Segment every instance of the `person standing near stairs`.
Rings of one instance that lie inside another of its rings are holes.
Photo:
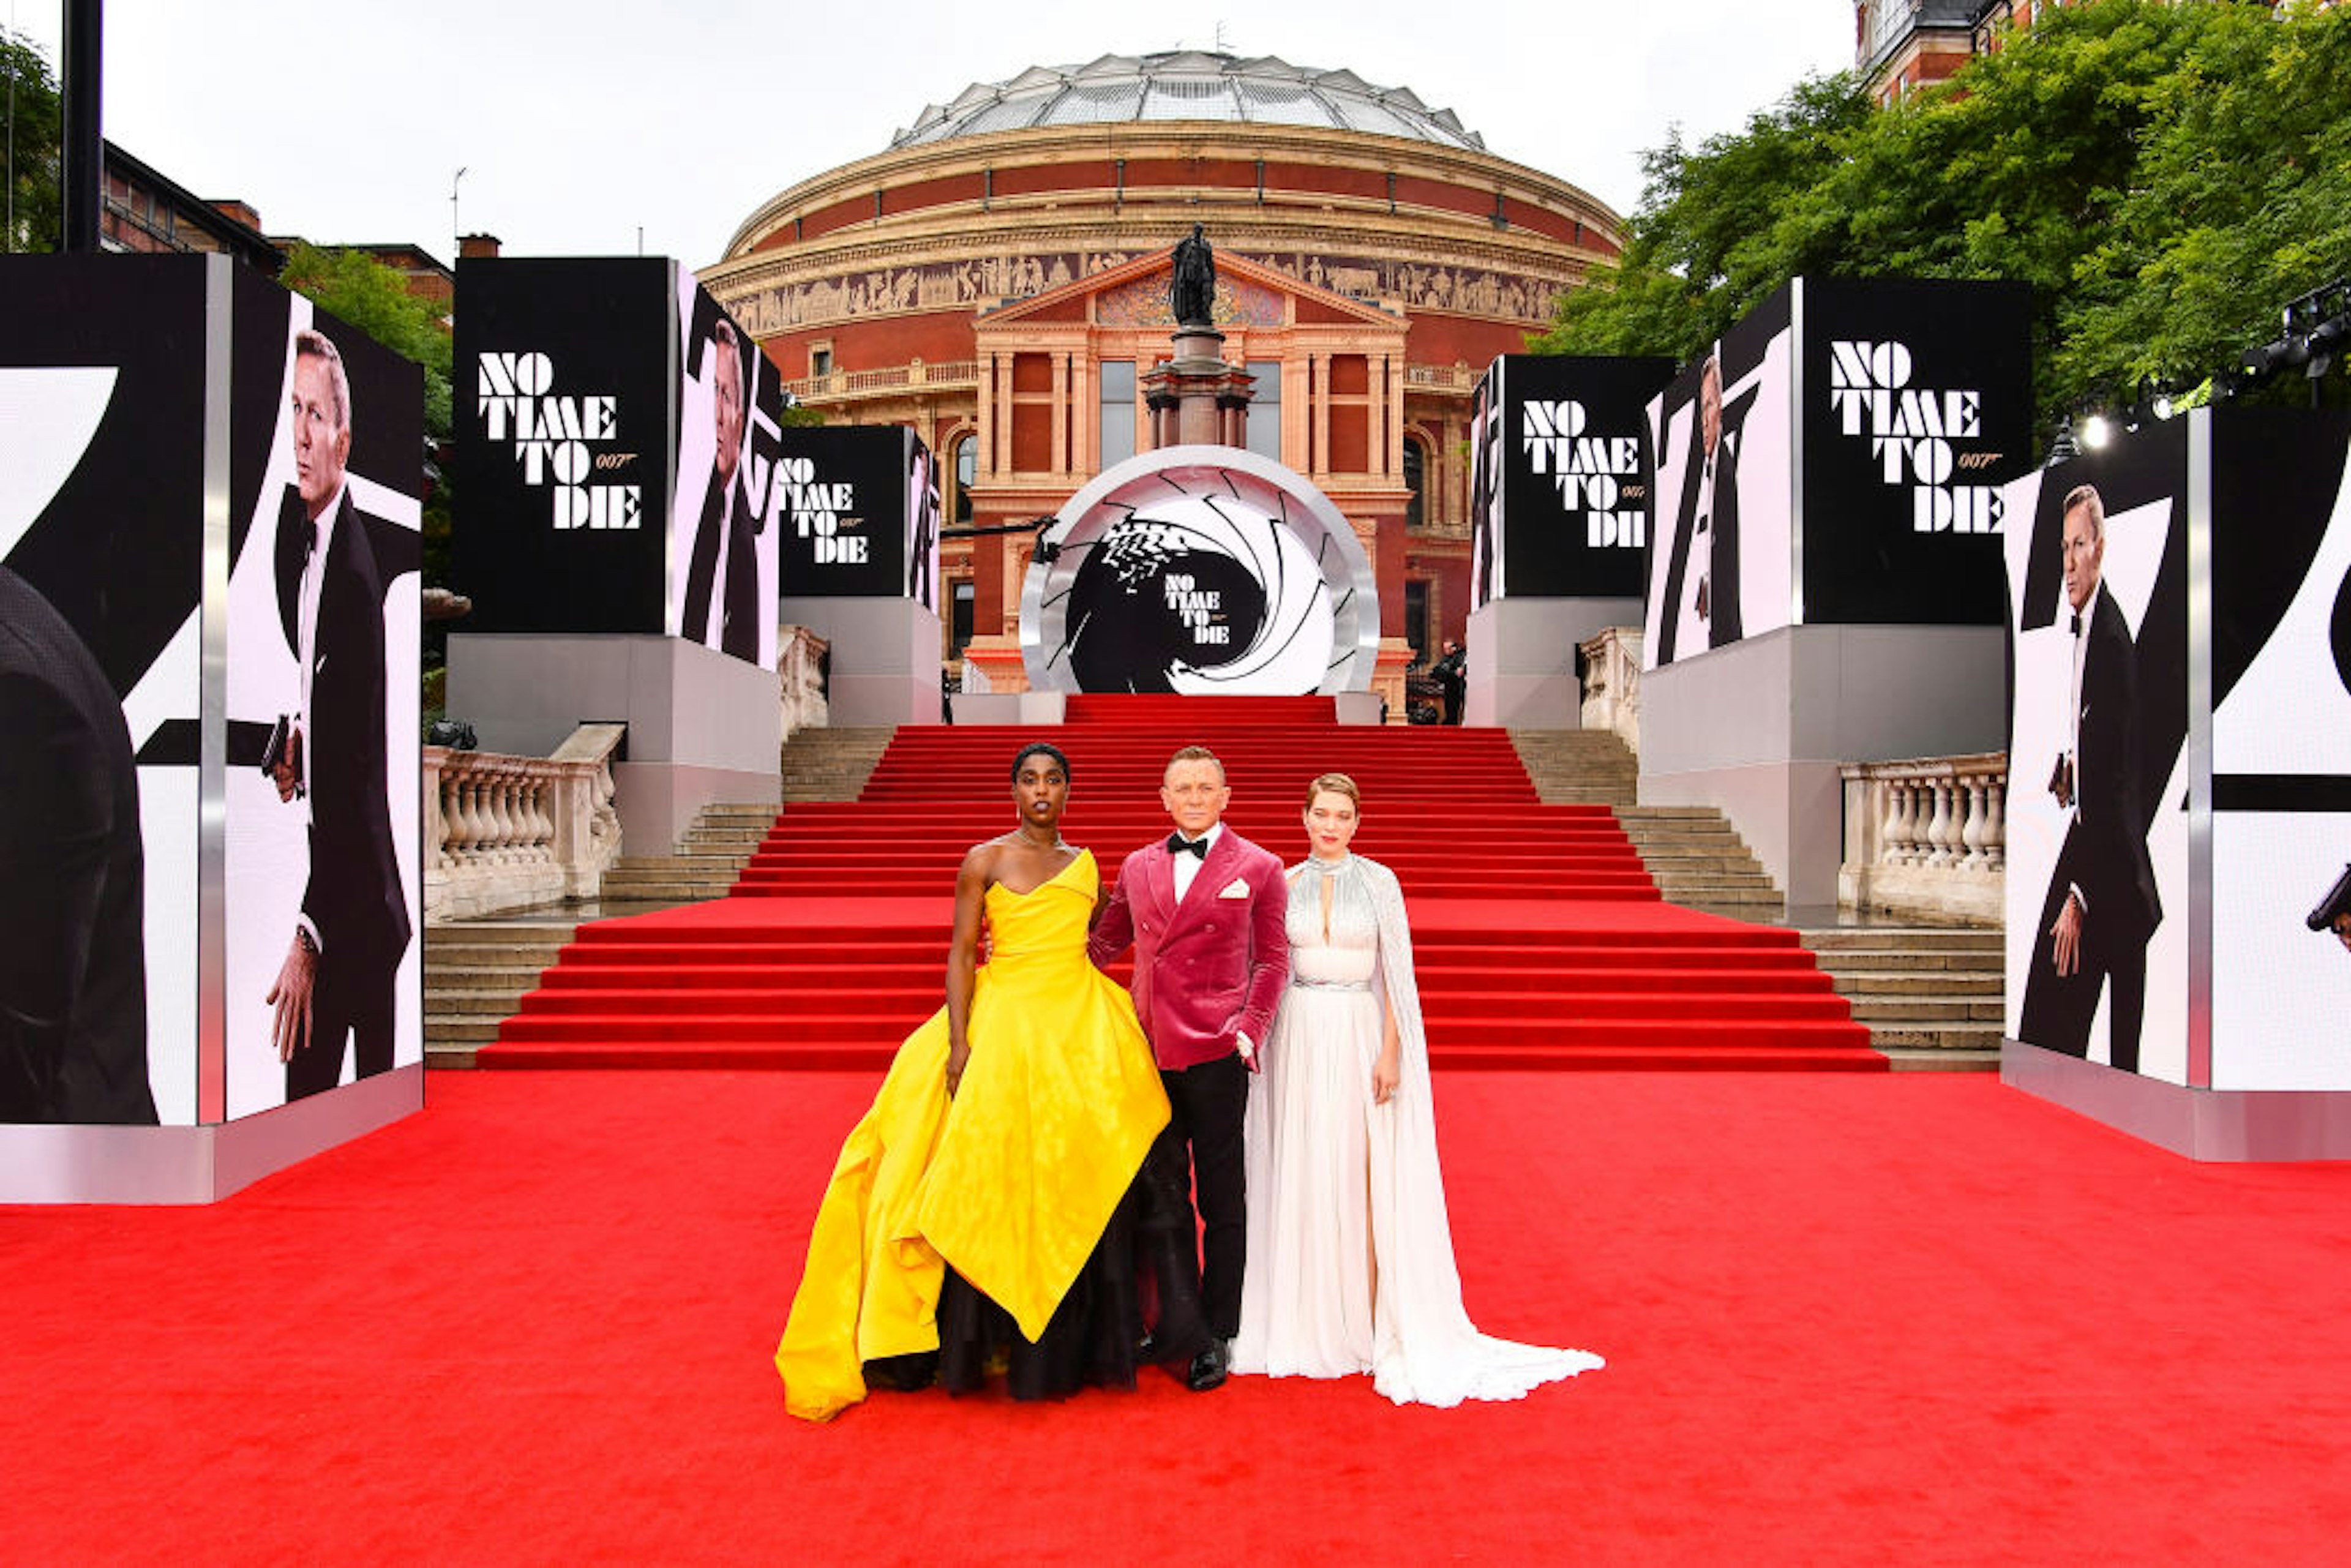
[[[1171,1103],[1171,1118],[1144,1161],[1144,1176],[1158,1208],[1194,1192],[1205,1235],[1196,1261],[1188,1228],[1146,1239],[1163,1301],[1186,1299],[1196,1283],[1211,1343],[1188,1357],[1179,1375],[1196,1392],[1218,1387],[1229,1371],[1229,1343],[1238,1331],[1246,1245],[1244,1121],[1248,1080],[1288,977],[1287,887],[1279,859],[1221,824],[1231,792],[1221,761],[1196,745],[1177,751],[1165,770],[1161,796],[1177,831],[1128,855],[1089,945],[1097,967],[1134,947],[1134,1000]],[[1167,1349],[1172,1340],[1163,1322],[1156,1343]]]

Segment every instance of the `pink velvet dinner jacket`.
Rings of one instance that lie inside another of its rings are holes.
[[[1290,971],[1285,921],[1287,885],[1278,857],[1238,836],[1228,825],[1212,846],[1180,906],[1176,900],[1173,855],[1163,840],[1127,855],[1106,908],[1089,942],[1090,957],[1100,967],[1134,944],[1136,960],[1131,994],[1161,1069],[1176,1071],[1234,1053],[1240,1031],[1261,1048]]]

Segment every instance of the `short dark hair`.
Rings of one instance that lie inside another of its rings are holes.
[[[1195,744],[1181,747],[1172,756],[1162,777],[1177,763],[1190,761],[1204,761],[1216,765],[1221,780],[1226,778],[1226,770],[1220,758],[1206,747]]]
[[[1032,742],[1024,747],[1015,757],[1010,770],[1011,780],[1017,784],[1024,763],[1031,756],[1040,754],[1050,756],[1061,772],[1066,782],[1071,776],[1071,770],[1067,758],[1058,747],[1046,742]]]

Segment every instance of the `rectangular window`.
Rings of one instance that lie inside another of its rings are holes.
[[[953,657],[960,657],[974,634],[976,596],[974,583],[968,580],[953,581],[951,618]]]
[[[1099,468],[1104,470],[1136,455],[1135,417],[1136,368],[1134,362],[1105,361],[1099,363],[1100,409],[1100,438]]]
[[[1413,663],[1415,666],[1426,665],[1431,652],[1427,622],[1427,582],[1424,580],[1407,580],[1405,583],[1405,635],[1413,650]]]
[[[1280,462],[1281,458],[1281,362],[1277,361],[1249,361],[1245,368],[1253,376],[1252,401],[1248,415],[1246,450]]]

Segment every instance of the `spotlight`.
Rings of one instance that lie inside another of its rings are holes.
[[[2043,467],[2053,468],[2078,456],[2078,450],[2074,442],[2070,418],[2062,416],[2056,423]]]
[[[2304,366],[2306,378],[2314,382],[2325,377],[2334,368],[2346,338],[2351,336],[2351,279],[2338,278],[2289,302],[2283,309],[2280,337],[2245,350],[2238,362],[2247,383],[2261,381],[2296,365]]]
[[[2333,367],[2337,353],[2346,338],[2351,336],[2351,314],[2339,314],[2314,325],[2306,340],[2307,361],[2305,375],[2314,381],[2323,378]]]
[[[2168,420],[2174,413],[2174,403],[2169,394],[2158,394],[2153,399],[2150,408],[2153,417],[2159,422]]]
[[[2083,423],[2080,439],[2083,446],[2093,451],[2105,447],[2111,439],[2112,432],[2109,423],[2103,414],[2093,413]]]
[[[2252,379],[2264,379],[2292,365],[2303,362],[2308,355],[2306,340],[2292,337],[2283,338],[2246,350],[2240,360],[2241,367]]]

